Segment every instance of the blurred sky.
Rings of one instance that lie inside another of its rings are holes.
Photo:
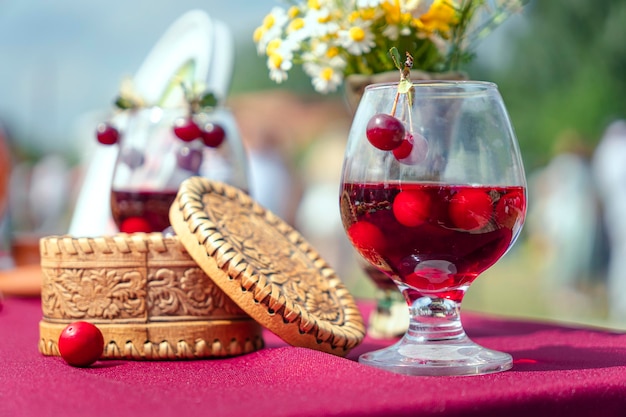
[[[133,75],[158,39],[176,19],[189,10],[201,9],[230,26],[237,42],[251,42],[252,32],[274,5],[281,4],[274,0],[166,0],[111,0],[104,2],[73,0],[57,0],[50,2],[31,0],[0,0],[0,118],[14,138],[19,137],[21,145],[36,146],[45,151],[64,151],[73,146],[72,127],[77,117],[84,112],[109,108],[123,77]]]

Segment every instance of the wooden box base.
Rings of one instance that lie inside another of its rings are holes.
[[[102,332],[105,340],[103,359],[156,360],[196,359],[239,355],[255,351],[264,346],[260,327],[253,319],[245,320],[217,320],[190,322],[178,321],[170,323],[132,324],[120,324],[100,323],[96,324]],[[53,323],[42,319],[40,323],[40,332],[39,351],[45,355],[59,356],[57,342],[60,334],[68,323]]]
[[[91,322],[99,327],[105,338],[104,359],[161,360],[192,359],[240,355],[258,350],[263,346],[262,327],[235,304],[204,272],[191,258],[177,237],[155,233],[149,234],[137,233],[94,238],[75,238],[67,236],[53,236],[40,239],[42,282],[42,305],[43,317],[40,323],[39,351],[45,355],[59,355],[57,343],[61,331],[72,322],[81,320]]]

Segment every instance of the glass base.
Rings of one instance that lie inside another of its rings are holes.
[[[512,358],[509,354],[488,349],[476,344],[465,335],[461,338],[449,340],[432,340],[425,342],[411,340],[405,336],[397,343],[387,348],[363,354],[359,357],[359,362],[371,366],[406,375],[427,376],[454,376],[487,374],[509,370],[512,366]]]

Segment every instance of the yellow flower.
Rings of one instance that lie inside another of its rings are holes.
[[[353,22],[359,19],[367,21],[370,20],[374,20],[377,16],[377,9],[373,8],[365,8],[363,9],[355,10],[348,15],[348,21]]]
[[[399,1],[395,0],[393,2],[389,1],[382,3],[381,6],[384,11],[386,23],[389,25],[406,25],[410,22],[412,17],[410,13],[404,12]]]
[[[385,19],[388,24],[398,24],[401,19],[401,9],[398,1],[392,2],[388,1],[381,4],[381,6],[385,13]]]
[[[422,15],[418,20],[418,25],[424,30],[429,33],[439,32],[446,35],[450,30],[451,26],[455,24],[458,20],[455,4],[450,0],[434,0],[434,1],[428,12]]]
[[[360,11],[360,18],[364,20],[373,20],[376,16],[376,9],[372,8],[367,8]]]

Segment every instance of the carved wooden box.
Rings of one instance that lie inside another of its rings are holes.
[[[365,329],[359,309],[350,293],[333,270],[295,229],[261,206],[245,192],[229,185],[199,177],[191,177],[181,184],[175,201],[170,208],[169,219],[177,237],[159,234],[125,234],[96,238],[48,237],[41,240],[40,247],[43,276],[42,302],[43,318],[40,324],[40,351],[48,355],[58,355],[57,340],[64,327],[72,321],[85,320],[98,324],[105,337],[104,358],[151,359],[186,359],[235,355],[251,352],[262,347],[262,326],[292,345],[344,356],[364,339]]]
[[[94,238],[75,238],[67,236],[54,236],[43,238],[40,243],[42,275],[42,302],[43,318],[40,323],[39,350],[46,355],[58,355],[57,340],[63,328],[73,321],[84,320],[95,324],[102,330],[105,340],[103,358],[135,359],[140,360],[185,359],[231,356],[255,351],[263,346],[262,327],[235,304],[203,271],[189,255],[177,237],[156,233],[150,234],[136,233]]]

